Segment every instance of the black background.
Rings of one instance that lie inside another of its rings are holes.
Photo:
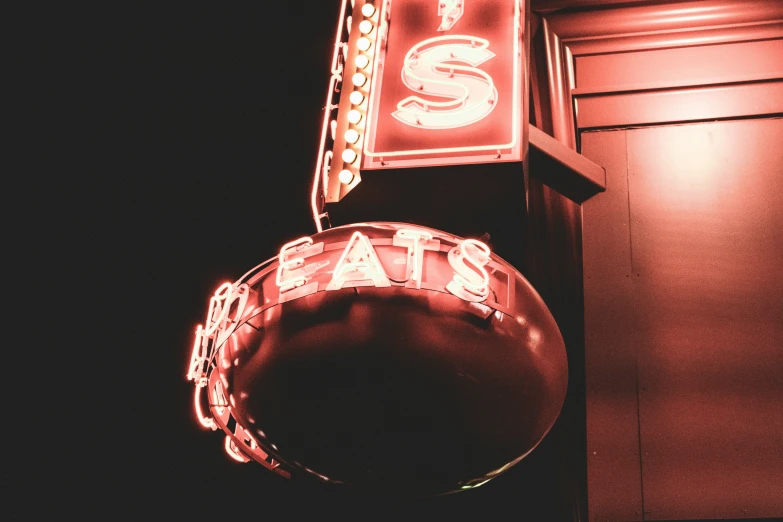
[[[34,414],[42,423],[43,447],[31,440],[36,460],[18,459],[25,465],[13,483],[35,493],[9,506],[11,516],[41,511],[58,516],[72,512],[109,519],[137,519],[164,516],[180,519],[309,519],[314,516],[348,520],[414,520],[446,518],[453,520],[548,520],[568,504],[557,498],[557,471],[547,464],[549,440],[516,467],[486,486],[450,497],[412,500],[357,498],[296,485],[252,463],[239,465],[224,455],[222,434],[201,429],[192,411],[193,384],[185,380],[196,325],[204,320],[210,295],[222,282],[232,281],[276,253],[285,241],[315,232],[309,201],[339,1],[256,3],[251,8],[212,3],[171,6],[82,8],[62,6],[35,19],[45,43],[24,66],[47,71],[35,83],[24,129],[35,134],[36,148],[29,158],[29,172],[48,172],[46,183],[33,178],[35,199],[45,207],[46,232],[30,239],[29,257],[43,260],[49,272],[43,296],[57,299],[42,309],[52,321],[32,332],[53,332],[54,340],[39,343],[51,358],[52,386]]]
[[[282,243],[315,232],[309,204],[339,2],[256,3],[250,10],[212,3],[150,13],[129,37],[127,61],[131,64],[124,92],[130,92],[129,128],[118,131],[131,160],[125,167],[129,189],[117,187],[125,207],[119,218],[123,233],[121,264],[134,260],[126,283],[136,308],[128,319],[139,326],[129,328],[133,366],[140,373],[121,396],[128,399],[125,412],[112,412],[133,436],[120,438],[124,447],[110,469],[117,487],[107,485],[105,493],[116,509],[144,516],[162,512],[181,519],[289,517],[319,510],[314,491],[304,497],[283,479],[253,463],[239,465],[225,456],[222,433],[201,429],[192,410],[193,384],[185,380],[195,326],[204,321],[209,297],[222,282],[234,280],[259,263],[277,254]]]

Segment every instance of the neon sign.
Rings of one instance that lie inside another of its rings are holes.
[[[406,287],[420,289],[421,287],[423,264],[423,250],[437,251],[439,248],[439,241],[433,241],[433,234],[422,230],[402,229],[397,231],[393,239],[393,245],[406,247],[408,250],[408,255],[406,259]]]
[[[435,165],[521,161],[522,89],[522,22],[524,0],[363,0],[343,0],[336,34],[319,149],[311,193],[311,207],[318,233],[323,231],[324,204],[338,202],[360,183],[362,170]]]
[[[521,160],[522,83],[522,0],[392,0],[384,5],[384,14],[379,31],[387,36],[380,44],[374,66],[363,148],[362,169],[374,169]]]
[[[311,205],[318,232],[323,230],[321,209],[323,201],[338,201],[361,181],[360,170],[367,122],[368,98],[373,84],[375,59],[379,45],[383,43],[385,29],[381,27],[382,13],[372,1],[342,0],[330,71],[331,75],[324,107],[325,111],[311,197]],[[379,5],[382,0],[374,0]]]
[[[438,27],[438,31],[447,31],[451,29],[463,15],[464,9],[463,5],[465,0],[443,0],[438,2],[438,16],[442,17],[441,25]]]
[[[331,291],[353,286],[391,287],[391,281],[370,239],[357,230],[351,237],[332,270],[326,270],[332,275],[324,290]],[[490,261],[491,251],[487,245],[474,239],[464,239],[448,251],[448,262],[453,270],[453,277],[445,286],[445,290],[466,301],[479,302],[486,300],[489,294],[489,275],[484,267]],[[313,269],[306,276],[307,270],[300,268],[306,263],[303,256],[323,253],[324,247],[323,242],[313,246],[312,238],[302,238],[283,246],[278,257],[280,264],[277,271],[276,283],[279,288],[279,298],[283,301],[294,294],[283,295],[293,288],[301,285],[316,273],[317,269],[331,263],[309,264]],[[440,251],[440,241],[434,241],[431,233],[414,229],[398,229],[391,245],[406,248],[406,256],[400,260],[406,265],[404,283],[406,288],[421,288],[423,276],[424,251]],[[292,250],[304,245],[316,247],[307,254],[302,253],[296,259],[291,256]],[[318,291],[317,285],[299,293],[295,296],[300,297]],[[283,271],[292,272],[288,278],[281,278]]]
[[[273,365],[278,355],[299,351],[326,357],[320,360],[331,365],[329,352],[364,350],[374,368],[376,358],[408,361],[409,354],[429,358],[424,352],[447,353],[507,382],[493,389],[513,390],[517,381],[527,382],[507,405],[513,413],[532,396],[555,397],[533,404],[532,418],[540,418],[541,411],[553,422],[565,391],[566,352],[554,321],[540,297],[518,271],[494,254],[485,243],[414,224],[379,222],[342,226],[284,243],[274,257],[247,272],[235,282],[221,284],[209,300],[205,321],[197,326],[186,377],[195,385],[192,408],[199,426],[220,432],[226,457],[241,464],[254,461],[284,477],[307,474],[333,484],[357,484],[364,472],[354,477],[351,459],[342,455],[345,465],[328,471],[318,456],[300,457],[296,445],[287,442],[288,407],[298,401],[274,390],[288,387],[289,366],[279,375]],[[503,470],[492,465],[483,470],[464,470],[465,477],[441,486],[457,490],[477,486]],[[506,467],[523,458],[549,428],[541,424],[529,438],[531,446],[510,445]],[[485,361],[501,366],[512,365],[522,372],[494,371]],[[542,335],[556,353],[540,351]],[[530,380],[541,392],[531,393],[525,375],[537,376]],[[403,368],[391,371],[396,375],[402,370],[401,383],[409,384]],[[488,360],[476,352],[489,347]],[[496,399],[494,392],[485,398],[492,404]],[[458,414],[455,426],[462,425],[463,417]],[[357,469],[365,469],[363,456]]]
[[[335,266],[332,279],[327,286],[326,290],[336,290],[342,288],[347,284],[351,286],[366,284],[372,284],[377,287],[387,287],[391,284],[382,266],[377,254],[371,244],[369,238],[359,232],[354,232]]]
[[[195,409],[200,424],[207,428],[218,429],[216,421],[205,414],[202,405],[202,389],[206,389],[215,418],[227,423],[230,407],[223,394],[220,381],[212,382],[208,377],[215,362],[216,349],[230,337],[250,309],[250,295],[261,291],[265,296],[264,305],[254,313],[322,291],[332,291],[359,286],[373,286],[379,288],[399,287],[448,293],[470,303],[482,303],[498,313],[509,313],[511,306],[510,277],[503,264],[493,260],[489,247],[480,241],[444,235],[437,238],[431,229],[388,224],[385,237],[373,237],[356,230],[347,241],[332,243],[316,242],[310,237],[303,237],[284,244],[276,257],[260,265],[234,283],[222,283],[211,298],[204,324],[197,326],[187,378],[196,384]],[[225,444],[228,452],[236,458],[237,441]],[[241,455],[255,448],[250,444]]]
[[[443,36],[429,39],[419,43],[408,52],[405,58],[402,71],[402,80],[405,86],[422,95],[409,96],[397,104],[397,110],[391,114],[400,121],[408,125],[425,129],[447,129],[468,125],[484,118],[495,108],[498,94],[491,76],[476,67],[495,56],[488,48],[489,42],[483,39],[467,36]],[[458,65],[465,62],[468,66]]]
[[[276,257],[261,264],[235,282],[221,284],[210,299],[204,324],[197,326],[187,376],[195,385],[194,408],[198,422],[205,428],[230,432],[225,441],[225,451],[233,459],[243,463],[253,459],[288,477],[288,471],[281,468],[232,417],[230,400],[226,399],[223,384],[215,371],[219,350],[250,315],[261,313],[286,302],[324,291],[328,292],[363,286],[431,291],[451,294],[472,305],[481,303],[482,308],[497,314],[510,314],[513,306],[511,276],[504,262],[492,259],[492,252],[486,244],[474,239],[462,239],[422,227],[387,224],[378,232],[368,225],[358,225],[347,241],[316,241],[311,237],[302,237],[284,244]],[[258,295],[263,295],[261,307],[250,303],[259,301]],[[209,414],[203,406],[205,397],[209,405]]]

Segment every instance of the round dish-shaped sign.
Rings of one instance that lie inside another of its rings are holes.
[[[554,319],[539,295],[517,270],[491,252],[485,244],[416,225],[397,223],[366,223],[335,228],[285,244],[278,257],[258,267],[235,283],[222,286],[211,300],[205,324],[198,329],[189,376],[196,384],[196,408],[203,425],[227,431],[226,449],[236,460],[254,460],[284,475],[299,474],[334,484],[418,495],[440,494],[472,488],[493,478],[522,459],[541,441],[559,415],[567,387],[567,358],[563,340]]]

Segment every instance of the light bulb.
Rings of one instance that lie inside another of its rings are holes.
[[[349,184],[353,181],[354,175],[350,170],[345,169],[340,172],[338,176],[340,182],[344,184]]]
[[[363,34],[369,34],[373,29],[373,23],[368,20],[363,20],[359,25],[360,32]]]
[[[371,42],[368,38],[364,37],[360,37],[357,42],[357,47],[362,51],[366,51],[370,48],[371,44]]]
[[[367,81],[367,77],[363,74],[359,72],[357,72],[357,73],[353,75],[352,80],[353,84],[358,87],[359,87],[363,86],[366,82]]]
[[[353,129],[349,129],[345,132],[344,136],[345,140],[350,143],[354,144],[358,141],[359,137],[359,133],[355,130]]]
[[[362,114],[357,110],[353,109],[348,112],[347,117],[348,121],[353,124],[357,124],[361,121],[362,117]]]
[[[364,99],[364,97],[362,93],[358,91],[353,91],[350,95],[349,99],[353,105],[357,105],[361,104]]]
[[[350,164],[354,162],[356,160],[357,156],[356,152],[354,150],[350,149],[345,149],[342,153],[342,158],[345,162]]]
[[[362,14],[366,17],[370,17],[374,14],[375,10],[374,6],[369,3],[367,3],[363,5],[361,10]]]
[[[359,54],[355,59],[355,65],[360,68],[365,68],[369,65],[369,61],[368,57],[362,54]]]

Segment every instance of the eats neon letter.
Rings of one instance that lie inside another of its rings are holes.
[[[447,284],[446,289],[455,295],[467,301],[478,302],[485,300],[489,292],[489,276],[484,266],[489,262],[490,250],[488,246],[478,240],[466,239],[449,251],[448,260],[455,272],[453,280]]]
[[[373,284],[377,287],[387,287],[391,284],[368,237],[358,232],[354,232],[334,269],[332,279],[328,284],[325,290],[336,290],[342,288],[345,283],[356,282]]]
[[[279,254],[279,264],[276,276],[276,284],[280,288],[280,292],[284,292],[293,288],[303,285],[307,280],[305,273],[301,268],[304,264],[303,257],[291,258],[295,253],[313,244],[311,237],[304,237],[288,243],[283,246]]]
[[[401,73],[403,83],[412,90],[430,97],[425,99],[418,95],[410,96],[399,102],[393,116],[404,124],[427,129],[445,129],[459,127],[474,123],[489,115],[496,105],[498,93],[491,76],[476,67],[495,56],[489,49],[489,40],[463,35],[449,35],[431,38],[414,45],[405,56]]]
[[[420,230],[402,229],[396,232],[393,242],[394,246],[403,246],[408,248],[408,252],[406,268],[406,287],[410,287],[420,289],[422,276],[423,262],[423,250],[438,250],[440,244],[432,244],[431,241],[433,237],[430,233]]]

